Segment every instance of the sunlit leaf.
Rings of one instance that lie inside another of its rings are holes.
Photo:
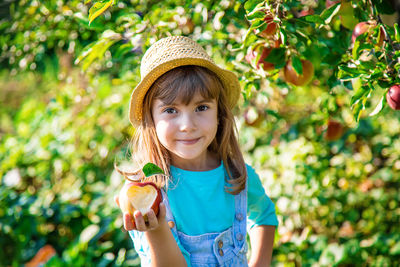
[[[386,101],[385,100],[384,96],[383,95],[378,103],[378,104],[375,108],[369,115],[370,116],[374,116],[379,113],[382,109],[384,105],[382,104]]]
[[[91,22],[99,16],[108,8],[114,3],[114,0],[110,0],[106,2],[97,2],[90,8],[89,13],[89,26]]]
[[[262,1],[258,0],[251,0],[247,1],[244,5],[245,10],[249,12],[253,11],[256,7],[263,4]]]
[[[398,24],[399,23],[395,23],[394,25],[395,33],[395,40],[398,42],[400,42],[400,28]]]
[[[334,16],[339,13],[340,8],[340,4],[338,3],[332,6],[328,9],[326,9],[321,13],[320,18],[324,20],[325,24],[329,24]]]

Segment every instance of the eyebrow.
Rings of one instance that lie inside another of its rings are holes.
[[[212,103],[212,100],[214,99],[203,99],[194,103],[196,105],[207,103]],[[161,100],[160,100],[161,102],[158,106],[157,104],[157,108],[162,108],[166,106],[173,106],[173,102],[172,104],[168,104],[164,102]]]

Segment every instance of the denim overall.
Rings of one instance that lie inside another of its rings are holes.
[[[179,240],[182,246],[190,256],[191,266],[195,267],[216,266],[225,266],[229,267],[242,266],[248,266],[246,254],[248,249],[246,241],[247,199],[247,187],[235,196],[235,216],[232,226],[226,230],[220,233],[208,233],[196,236],[190,236],[178,231],[169,205],[168,199],[163,191],[163,200],[166,206],[167,210],[166,218],[170,226],[173,226],[171,230],[175,238]]]

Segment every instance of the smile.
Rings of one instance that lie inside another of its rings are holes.
[[[178,142],[186,145],[191,145],[197,143],[200,139],[201,138],[197,138],[195,139],[183,139],[177,140]]]

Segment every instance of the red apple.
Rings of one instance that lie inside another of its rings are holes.
[[[391,86],[389,90],[386,95],[386,99],[390,107],[394,110],[400,110],[400,85],[398,84]]]
[[[260,68],[261,63],[262,65],[264,70],[266,71],[270,71],[275,69],[275,67],[273,63],[266,62],[265,60],[269,55],[274,48],[278,48],[281,44],[282,43],[281,39],[279,39],[274,41],[271,47],[264,47],[261,54],[259,59],[256,64],[257,68]]]
[[[160,189],[152,182],[130,182],[125,184],[124,185],[119,194],[119,202],[121,210],[125,213],[133,214],[135,210],[140,211],[146,221],[147,217],[146,214],[152,209],[156,215],[158,215],[159,207],[160,202],[162,201],[162,197]]]
[[[357,37],[362,34],[366,32],[372,27],[376,26],[377,25],[371,22],[359,22],[355,27],[352,34],[352,43],[354,43]]]
[[[272,14],[268,13],[267,13],[264,19],[264,21],[267,23],[267,27],[261,32],[258,34],[262,37],[267,38],[272,35],[276,33],[277,29],[277,24],[273,21],[273,17]]]
[[[262,66],[265,71],[269,71],[274,69],[274,64],[267,62],[264,61],[268,56],[272,50],[272,48],[268,47],[264,47],[262,51],[261,55],[257,63],[257,68],[260,68],[261,63],[262,65]]]
[[[311,62],[307,60],[301,60],[303,72],[302,76],[298,74],[292,65],[291,59],[285,66],[284,69],[284,75],[285,81],[297,86],[301,86],[305,85],[311,81],[314,75],[314,68]]]
[[[339,122],[333,120],[329,120],[328,123],[327,130],[325,134],[325,139],[328,141],[335,141],[341,138],[343,134],[344,129],[343,125]]]

